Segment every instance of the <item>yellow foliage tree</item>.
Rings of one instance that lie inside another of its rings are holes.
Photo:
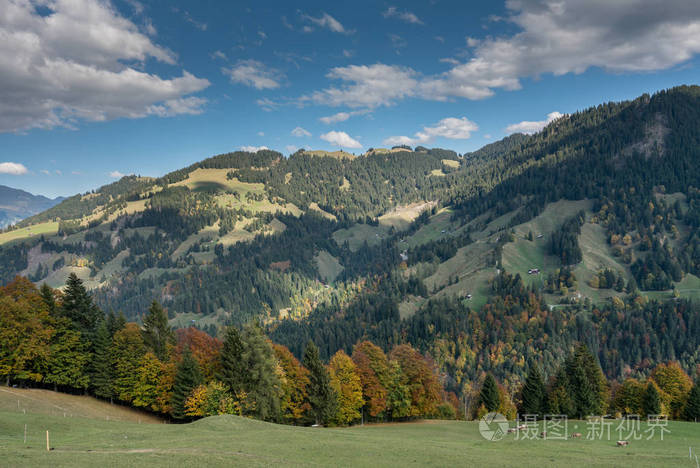
[[[329,372],[331,380],[331,385],[337,394],[338,402],[338,409],[335,420],[340,424],[348,424],[360,418],[361,417],[360,410],[364,403],[362,395],[362,387],[360,378],[357,373],[355,365],[351,359],[344,351],[340,350],[331,358],[329,365]]]

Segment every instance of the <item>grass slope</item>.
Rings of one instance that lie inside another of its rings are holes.
[[[700,446],[700,424],[671,422],[663,440],[632,440],[627,448],[615,447],[616,433],[612,433],[613,440],[586,440],[585,436],[579,439],[555,440],[515,440],[512,434],[498,442],[489,442],[480,436],[477,422],[435,421],[330,429],[283,426],[232,416],[210,417],[188,425],[155,425],[50,416],[0,411],[0,455],[5,466],[230,466],[234,465],[257,466],[281,465],[286,466],[499,466],[540,467],[546,466],[581,467],[633,466],[638,467],[695,466],[695,461],[689,459],[689,448],[698,450]],[[45,430],[50,430],[52,451],[45,450]],[[24,423],[28,429],[27,444],[23,443]]]

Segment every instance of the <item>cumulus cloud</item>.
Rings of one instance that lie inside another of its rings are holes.
[[[536,121],[524,121],[506,126],[506,133],[510,134],[515,133],[521,133],[530,134],[538,132],[548,125],[550,123],[564,116],[565,115],[555,111],[548,114],[546,120]]]
[[[239,84],[243,84],[259,90],[268,89],[275,89],[280,87],[280,82],[283,77],[276,70],[269,68],[262,63],[256,60],[239,60],[233,67],[227,68],[222,68],[222,72],[227,75],[232,83]]]
[[[490,97],[498,90],[519,90],[522,78],[536,78],[544,74],[559,76],[571,73],[580,74],[592,68],[599,68],[609,72],[647,72],[666,69],[684,63],[700,52],[700,2],[683,0],[660,2],[656,0],[629,0],[623,1],[593,0],[586,2],[575,0],[507,0],[507,15],[498,19],[513,26],[517,32],[508,36],[488,37],[484,39],[466,38],[471,57],[465,61],[446,60],[452,66],[444,73],[422,76],[410,68],[385,64],[357,65],[332,69],[327,77],[344,81],[340,87],[330,87],[302,97],[301,101],[327,105],[371,108],[392,104],[399,100],[412,97],[441,101],[457,98],[476,100]]]
[[[25,175],[28,171],[26,167],[23,164],[11,162],[2,162],[0,165],[0,174],[15,175]]]
[[[240,147],[241,151],[255,153],[262,150],[266,150],[270,149],[266,146],[242,146]]]
[[[396,7],[392,6],[382,13],[385,18],[396,18],[408,23],[414,24],[418,24],[422,25],[423,23],[414,13],[407,11],[399,11]]]
[[[460,118],[446,118],[441,120],[433,126],[429,127],[424,127],[422,131],[416,132],[413,137],[403,136],[393,136],[385,139],[382,144],[391,145],[408,145],[413,146],[427,143],[438,137],[453,139],[467,139],[471,137],[471,133],[478,130],[478,125],[465,117]]]
[[[422,92],[425,96],[435,99],[444,99],[452,96],[478,99],[491,96],[496,88],[513,90],[521,88],[520,77],[534,77],[547,73],[558,76],[570,73],[580,74],[593,67],[598,67],[611,72],[641,72],[665,69],[684,62],[700,51],[700,3],[677,0],[661,3],[654,0],[630,0],[623,2],[612,2],[605,0],[582,2],[575,0],[509,0],[506,4],[509,14],[506,19],[521,30],[511,37],[467,41],[474,49],[470,60],[424,83]]]
[[[333,32],[344,34],[350,34],[354,33],[354,30],[348,30],[337,20],[329,14],[324,12],[320,17],[314,17],[306,14],[302,14],[302,18],[306,20],[319,27],[327,29]],[[313,31],[313,27],[307,26],[303,29],[305,32],[309,32]]]
[[[345,105],[352,108],[362,107],[373,108],[392,104],[396,101],[415,94],[417,85],[416,72],[408,68],[381,64],[372,65],[355,65],[334,68],[327,74],[328,78],[341,80],[344,84],[339,87],[331,87],[299,98],[301,103],[308,102],[333,106]]]
[[[331,131],[327,133],[320,136],[320,138],[336,146],[343,148],[362,148],[362,144],[358,141],[351,137],[347,133],[340,131]]]
[[[354,116],[367,114],[369,111],[368,109],[359,110],[350,112],[340,112],[329,116],[325,116],[318,119],[323,123],[329,125],[331,124],[345,121]]]
[[[36,11],[35,3],[28,0],[10,0],[2,3],[0,12],[0,132],[22,131],[34,128],[73,127],[80,121],[101,121],[124,117],[137,118],[153,114],[161,115],[162,105],[171,110],[165,115],[175,115],[180,109],[187,113],[200,112],[205,100],[182,101],[186,96],[208,87],[210,82],[183,71],[180,77],[165,79],[142,70],[146,61],[151,58],[170,65],[176,65],[176,57],[173,52],[156,44],[131,21],[121,16],[108,1],[86,0],[48,0],[41,2],[43,16]]]
[[[310,137],[311,135],[312,134],[305,129],[301,127],[297,126],[291,131],[291,135],[295,136],[296,137]]]
[[[111,172],[110,171],[109,175],[111,178],[120,179],[123,177],[124,177],[128,174],[125,174],[119,171],[116,170]]]

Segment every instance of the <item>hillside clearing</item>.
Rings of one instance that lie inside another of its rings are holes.
[[[44,223],[36,224],[28,227],[17,229],[11,231],[0,233],[0,245],[6,244],[11,242],[34,237],[40,237],[41,235],[52,236],[58,232],[58,222],[46,222]]]

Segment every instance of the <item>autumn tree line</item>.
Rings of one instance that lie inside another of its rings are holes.
[[[570,418],[583,419],[589,416],[609,415],[614,417],[637,416],[642,418],[663,415],[669,418],[693,421],[700,419],[700,379],[694,383],[678,363],[673,361],[657,365],[646,379],[627,378],[620,383],[607,381],[595,357],[585,345],[579,345],[567,358],[555,373],[546,381],[539,366],[533,363],[519,392],[511,398],[504,386],[500,385],[492,374],[488,373],[474,398],[477,404],[473,406],[473,417],[478,418],[489,412],[499,412],[511,419],[516,418],[516,413],[522,417],[526,415],[542,418],[548,415],[565,415]]]
[[[126,321],[123,315],[105,314],[95,305],[79,278],[71,274],[63,291],[53,289],[44,284],[39,288],[22,276],[0,289],[0,376],[6,385],[34,386],[75,393],[79,392],[165,415],[179,421],[217,414],[235,414],[274,422],[301,425],[346,425],[367,420],[382,421],[426,417],[454,418],[460,407],[456,397],[444,391],[434,363],[407,344],[395,346],[388,354],[369,341],[357,342],[350,356],[341,350],[324,363],[315,344],[311,341],[305,346],[301,362],[284,346],[270,342],[258,324],[226,328],[221,341],[193,327],[173,331],[169,325],[166,312],[155,300],[141,319],[141,324]]]

